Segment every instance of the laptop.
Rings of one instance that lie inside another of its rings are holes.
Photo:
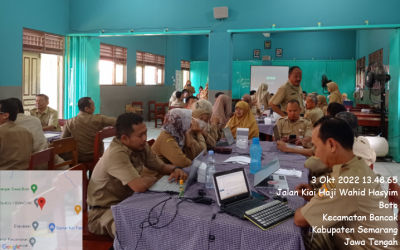
[[[174,181],[173,180],[169,181],[169,175],[164,175],[163,177],[156,182],[153,186],[149,188],[149,191],[158,192],[165,192],[170,191],[179,193],[179,187],[180,185]],[[202,162],[198,159],[204,154],[204,150],[192,161],[191,168],[188,178],[186,182],[184,192],[194,183],[197,175],[197,170],[199,166],[200,166]]]
[[[244,168],[239,168],[221,172],[215,173],[213,177],[214,185],[217,198],[217,202],[221,209],[229,214],[241,219],[245,219],[245,212],[252,209],[265,204],[264,202],[251,196],[251,192],[246,175]]]
[[[228,140],[226,141],[220,141],[216,143],[217,148],[218,147],[222,147],[229,146],[235,143],[235,140],[233,136],[229,127],[227,127],[223,129],[224,134],[226,139]]]
[[[261,188],[272,188],[287,189],[289,188],[287,183],[286,176],[282,175],[274,175],[273,173],[277,171],[281,166],[280,165],[279,159],[280,158],[276,157],[259,171],[254,175],[254,184],[253,182],[254,187]]]

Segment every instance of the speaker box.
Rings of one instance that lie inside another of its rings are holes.
[[[228,7],[224,6],[225,7],[214,7],[214,18],[217,19],[221,19],[228,18]]]
[[[263,56],[262,60],[265,61],[270,61],[271,60],[271,56]]]

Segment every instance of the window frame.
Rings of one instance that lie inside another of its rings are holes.
[[[100,84],[100,81],[99,84],[101,86],[126,86],[127,84],[127,48],[103,43],[100,43],[100,58],[99,62],[102,61],[110,61],[114,63],[113,71],[112,82],[111,84]],[[116,79],[117,73],[117,65],[122,65],[123,67],[123,82],[121,83],[117,83]],[[101,50],[102,46],[104,50],[107,47],[111,49],[111,51],[108,56],[104,56],[105,53],[103,53],[103,59],[102,56]],[[123,54],[122,58],[121,56],[117,56],[118,52],[121,52],[121,50]]]
[[[135,67],[136,73],[139,67],[141,67],[141,81],[138,81],[137,73],[136,75],[136,86],[164,86],[165,84],[165,56],[147,52],[137,50],[136,53],[137,56],[136,61],[136,69]],[[146,76],[145,69],[146,71],[146,66],[151,66],[156,68],[155,72],[155,76],[156,84],[146,84]],[[146,53],[152,56],[156,56],[154,62],[147,61],[145,58]],[[161,70],[161,82],[158,82],[159,75],[158,71]]]

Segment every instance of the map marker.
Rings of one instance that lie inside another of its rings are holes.
[[[82,206],[78,205],[76,207],[75,205],[75,210],[79,216],[79,212],[81,211],[81,207]]]
[[[32,189],[33,193],[35,193],[37,189],[37,185],[36,184],[32,184],[31,187],[31,191]]]
[[[52,233],[55,228],[55,224],[54,223],[50,223],[49,225],[49,229],[50,229]]]
[[[32,224],[32,226],[36,232],[36,228],[37,229],[39,225],[37,221],[34,221]]]
[[[34,203],[36,206],[37,208],[38,206],[38,198],[36,198],[35,200],[34,198]]]
[[[38,199],[39,206],[41,207],[41,211],[46,202],[45,198],[41,197]]]
[[[34,239],[33,237],[29,239],[29,241],[32,247],[33,247],[36,242],[35,237]]]

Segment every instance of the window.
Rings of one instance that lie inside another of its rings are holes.
[[[23,28],[23,50],[25,51],[38,52],[57,55],[64,55],[64,37],[62,36],[44,32],[40,31]]]
[[[127,48],[106,44],[100,43],[100,62],[99,66],[100,70],[100,85],[126,85],[126,75],[127,53]]]
[[[159,55],[143,52],[137,51],[136,79],[136,85],[163,85],[165,76],[165,57]]]
[[[366,70],[365,63],[365,57],[358,59],[356,63],[356,87],[359,86],[359,88],[364,89],[365,87],[365,68]]]
[[[183,84],[182,89],[183,87],[186,83],[189,79],[190,81],[190,62],[188,61],[181,60],[181,64],[182,78],[181,77],[182,81],[182,86]]]

